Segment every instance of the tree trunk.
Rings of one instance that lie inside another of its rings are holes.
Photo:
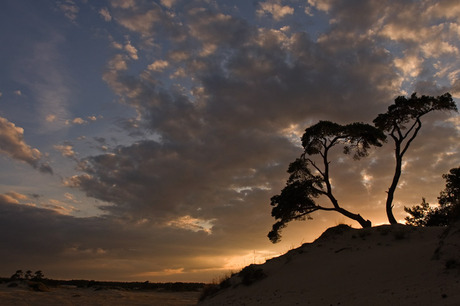
[[[355,214],[339,206],[338,202],[332,194],[330,190],[326,194],[332,203],[334,207],[332,209],[351,219],[356,221],[364,228],[371,227],[372,225],[371,221],[370,220],[366,220],[361,216],[359,214]]]
[[[398,143],[396,146],[395,156],[396,162],[395,172],[392,183],[388,190],[388,192],[386,204],[386,211],[388,219],[390,224],[396,224],[398,223],[394,216],[392,211],[393,205],[394,194],[396,190],[401,174],[402,164],[402,157],[400,153],[400,147]]]
[[[323,176],[326,184],[327,191],[325,194],[330,200],[334,206],[333,210],[334,210],[353,220],[357,221],[363,228],[371,227],[372,225],[371,221],[363,218],[359,214],[355,214],[348,211],[340,207],[337,200],[332,193],[332,186],[329,179],[329,164],[327,159],[328,149],[332,146],[332,142],[329,148],[326,148],[323,156],[324,166],[325,168]]]
[[[357,221],[362,227],[363,228],[367,228],[372,226],[372,224],[370,220],[365,220],[361,215],[352,213],[342,208],[338,207],[337,209],[336,207],[336,211],[353,220]]]

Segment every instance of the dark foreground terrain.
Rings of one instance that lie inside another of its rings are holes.
[[[160,284],[147,282],[143,283],[134,282],[130,283],[114,282],[102,282],[79,280],[66,281],[50,280],[32,281],[3,279],[0,285],[0,305],[5,306],[12,306],[31,305],[35,306],[48,305],[101,305],[154,305],[177,306],[196,305],[202,288],[204,284],[196,283],[170,283]]]

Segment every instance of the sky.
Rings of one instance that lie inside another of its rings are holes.
[[[437,96],[449,91],[457,102],[460,96],[460,4],[457,0],[367,1],[311,0],[222,1],[218,0],[9,0],[0,2],[0,194],[0,276],[11,276],[17,269],[39,271],[52,278],[136,281],[211,281],[230,270],[236,271],[249,264],[260,263],[318,237],[328,227],[343,223],[358,227],[357,223],[335,212],[313,213],[313,220],[289,223],[279,244],[273,244],[266,238],[272,224],[270,199],[286,185],[288,164],[302,153],[300,139],[305,129],[323,119],[343,124],[355,122],[370,123],[401,95],[422,94]],[[424,116],[422,129],[404,159],[403,172],[394,203],[395,217],[403,223],[404,207],[421,203],[422,197],[434,205],[445,183],[441,175],[460,165],[460,117],[455,113],[438,112]],[[332,156],[330,168],[334,193],[341,206],[372,221],[374,225],[387,223],[385,208],[386,193],[394,171],[393,145],[391,140],[358,162],[342,155],[339,148]],[[328,207],[326,199],[318,200]]]

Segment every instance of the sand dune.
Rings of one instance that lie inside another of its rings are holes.
[[[272,259],[261,265],[253,265],[244,272],[234,276],[227,281],[228,288],[222,290],[201,302],[199,306],[222,305],[460,305],[460,233],[458,224],[448,229],[436,227],[426,228],[418,228],[401,225],[388,225],[365,229],[353,229],[342,225],[328,230],[313,243],[306,244],[279,257]]]

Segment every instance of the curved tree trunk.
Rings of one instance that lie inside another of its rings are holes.
[[[324,166],[324,172],[323,176],[327,191],[324,193],[330,200],[333,205],[333,210],[334,210],[351,219],[356,221],[364,228],[373,226],[370,220],[366,220],[358,214],[354,214],[347,210],[340,207],[337,200],[332,193],[332,186],[329,179],[329,164],[327,156],[328,156],[328,151],[330,147],[332,147],[333,141],[330,146],[326,148],[323,156]]]
[[[361,215],[352,213],[342,208],[338,207],[337,209],[336,207],[336,211],[342,214],[347,217],[356,221],[363,227],[361,228],[367,228],[372,226],[372,224],[370,220],[365,220]]]
[[[402,164],[402,157],[400,153],[400,148],[398,144],[397,143],[395,154],[396,163],[395,172],[392,183],[389,188],[387,194],[388,192],[386,203],[386,211],[388,219],[390,224],[396,224],[398,223],[394,216],[392,211],[393,205],[394,194],[396,190],[401,174]]]
[[[333,193],[329,192],[325,194],[328,196],[332,203],[334,207],[328,210],[334,210],[351,219],[356,221],[364,228],[371,227],[372,225],[371,221],[369,220],[365,220],[361,215],[357,214],[355,214],[339,206],[338,202],[332,194]]]

